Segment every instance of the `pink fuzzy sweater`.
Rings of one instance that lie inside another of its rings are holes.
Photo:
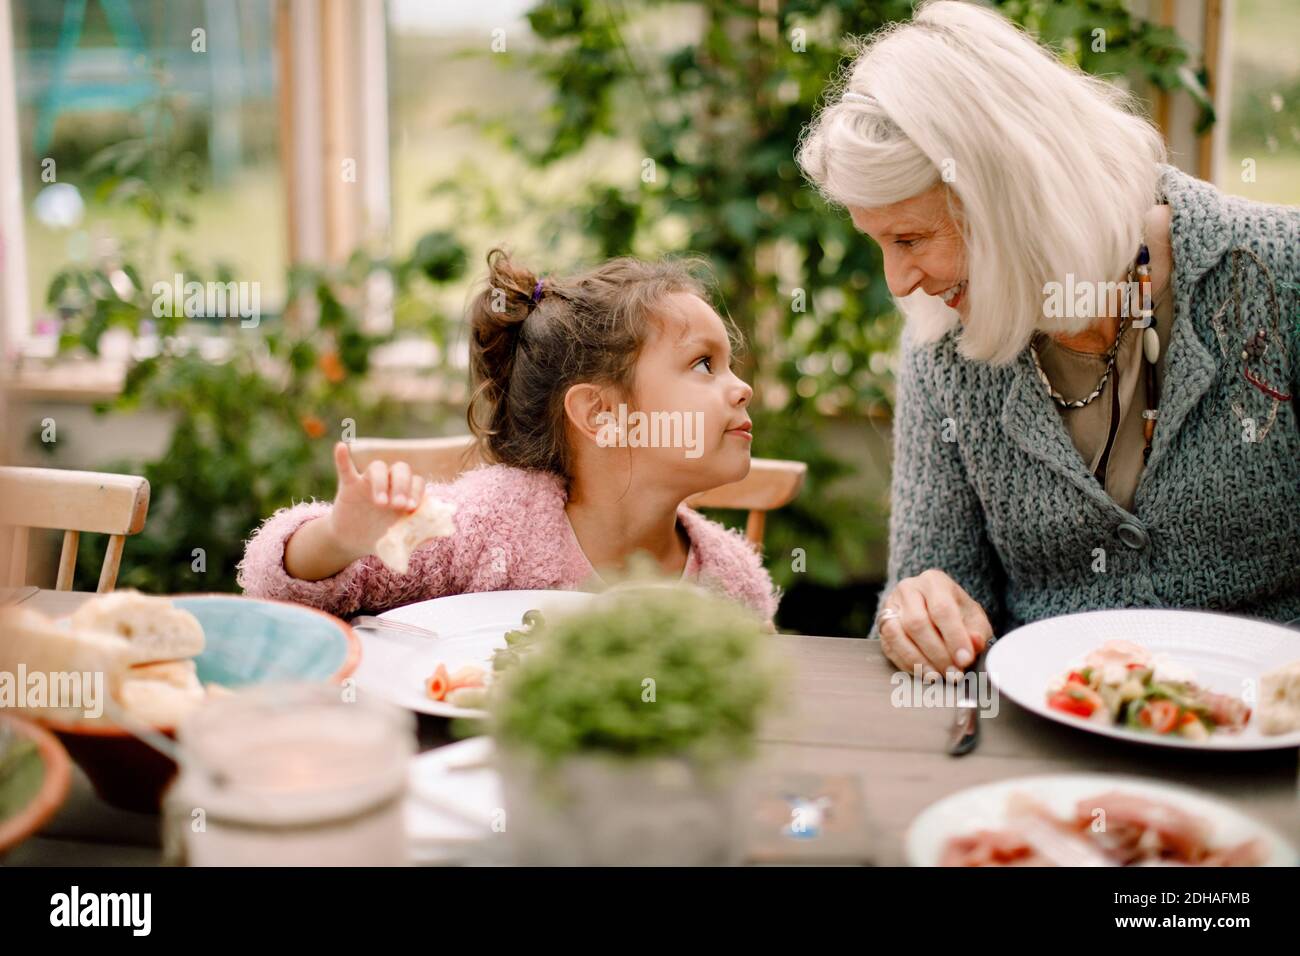
[[[376,612],[427,599],[468,592],[523,589],[581,590],[596,573],[581,549],[565,511],[566,493],[561,478],[541,471],[494,465],[470,470],[449,483],[435,486],[434,494],[456,506],[454,535],[426,542],[412,554],[410,568],[404,576],[390,571],[374,554],[358,560],[331,577],[313,583],[292,577],[282,563],[287,541],[304,522],[327,513],[332,504],[315,500],[282,509],[265,521],[248,542],[237,580],[248,596],[295,601],[347,618],[362,610]],[[752,608],[770,625],[780,597],[758,555],[740,532],[724,528],[683,504],[677,514],[692,543],[684,576]]]

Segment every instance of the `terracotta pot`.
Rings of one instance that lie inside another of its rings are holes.
[[[42,782],[37,792],[28,804],[14,816],[0,822],[0,855],[35,833],[50,819],[66,798],[70,782],[70,764],[67,753],[52,734],[33,723],[10,715],[0,715],[0,723],[10,728],[21,738],[33,740],[44,767]]]

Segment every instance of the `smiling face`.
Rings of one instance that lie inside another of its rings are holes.
[[[850,215],[856,228],[877,242],[882,251],[886,280],[891,293],[897,298],[904,298],[919,290],[941,299],[965,319],[967,267],[964,242],[959,224],[949,211],[948,190],[941,182],[924,192],[894,204],[873,208],[849,206]]]
[[[630,449],[639,456],[636,468],[655,472],[653,478],[691,493],[742,479],[749,471],[752,436],[748,406],[753,394],[752,388],[733,373],[731,349],[725,325],[713,308],[694,294],[683,292],[667,295],[656,311],[657,320],[639,355],[633,378],[634,408],[645,413],[669,413],[661,421],[682,421],[681,435],[691,442]],[[661,437],[669,434],[666,427],[660,430]]]

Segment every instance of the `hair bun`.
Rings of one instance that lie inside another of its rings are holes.
[[[542,277],[512,261],[505,251],[494,248],[488,255],[486,285],[469,303],[471,394],[465,415],[484,461],[540,470],[570,478],[572,459],[564,401],[567,390],[577,383],[597,383],[633,396],[636,360],[653,329],[667,321],[660,308],[665,297],[680,292],[705,297],[706,291],[685,262],[670,260],[653,263],[622,257],[576,275]]]
[[[513,368],[523,323],[537,306],[532,294],[540,281],[531,271],[515,263],[504,249],[494,247],[487,255],[488,274],[486,287],[471,302],[468,312],[471,340],[471,365],[475,378],[483,383],[491,398],[498,398],[505,394]]]

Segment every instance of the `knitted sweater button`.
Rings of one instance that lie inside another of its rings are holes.
[[[1120,541],[1132,550],[1141,550],[1147,547],[1149,543],[1149,537],[1147,533],[1139,524],[1132,522],[1124,522],[1117,527],[1116,534]]]

